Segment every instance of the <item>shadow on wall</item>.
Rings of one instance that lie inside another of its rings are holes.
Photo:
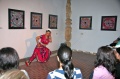
[[[36,45],[36,38],[37,34],[34,32],[31,38],[30,38],[26,40],[25,39],[26,48],[26,52],[24,58],[29,57],[31,56],[33,52]]]

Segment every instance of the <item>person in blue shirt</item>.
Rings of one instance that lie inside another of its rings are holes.
[[[82,74],[80,69],[79,68],[75,68],[71,60],[72,58],[72,51],[70,47],[69,47],[65,44],[61,44],[60,48],[58,50],[57,55],[57,59],[59,63],[59,68],[54,70],[54,71],[49,72],[47,78],[48,79],[82,79]]]

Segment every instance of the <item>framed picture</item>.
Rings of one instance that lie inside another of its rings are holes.
[[[56,15],[49,15],[49,26],[47,26],[51,29],[57,29],[57,22],[58,16]]]
[[[101,30],[114,31],[116,31],[116,28],[117,16],[102,16],[101,23]]]
[[[39,13],[31,12],[31,29],[42,29],[42,13]]]
[[[92,27],[92,16],[81,16],[79,20],[79,29],[83,29],[90,30]]]
[[[9,9],[8,10],[8,20],[9,24],[8,22],[9,26],[8,24],[9,28],[10,29],[24,29],[24,11],[23,10]]]

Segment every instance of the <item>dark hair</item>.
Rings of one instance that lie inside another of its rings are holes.
[[[120,55],[120,47],[118,48],[116,48],[117,53]]]
[[[114,74],[115,72],[116,59],[114,53],[114,51],[112,50],[113,49],[107,46],[103,46],[99,48],[96,55],[97,55],[97,57],[95,63],[95,67],[102,65],[103,66],[111,73]]]
[[[50,32],[51,34],[51,31],[50,30],[46,30],[46,32]]]
[[[64,76],[67,78],[65,79],[73,79],[73,72],[74,66],[71,61],[72,53],[71,47],[70,49],[66,44],[61,44],[60,48],[58,50],[57,56],[58,56],[61,63],[62,63],[62,67],[65,73],[64,72]]]
[[[17,68],[19,64],[19,57],[16,50],[10,47],[5,47],[7,48],[2,48],[0,51],[0,69],[5,70],[12,69],[13,68]]]

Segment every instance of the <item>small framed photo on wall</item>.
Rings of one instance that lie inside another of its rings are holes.
[[[58,16],[56,15],[51,15],[50,13],[49,18],[49,26],[47,26],[51,29],[57,29],[57,24]]]
[[[31,29],[42,29],[42,13],[31,12]]]
[[[24,29],[24,14],[25,14],[23,10],[9,9],[8,10],[8,20],[9,24],[8,22],[9,26],[9,29]]]
[[[102,16],[101,23],[101,30],[112,31],[116,31],[116,28],[117,16]]]
[[[92,16],[80,16],[79,23],[79,29],[91,30],[92,26]]]

